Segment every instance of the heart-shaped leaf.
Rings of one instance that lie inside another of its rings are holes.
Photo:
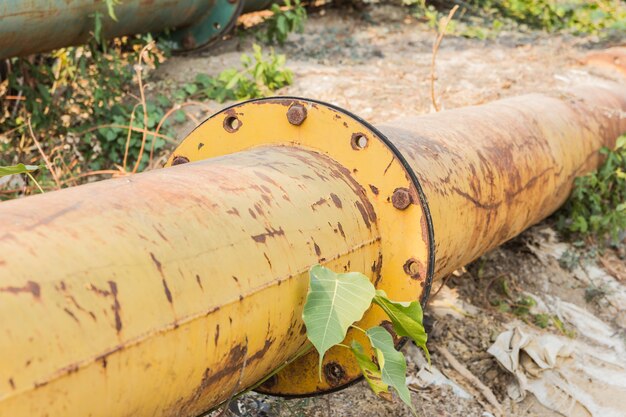
[[[348,329],[353,323],[361,319],[364,313],[370,306],[375,293],[375,288],[365,275],[355,272],[337,274],[333,270],[315,264],[310,270],[310,285],[302,316],[304,322],[306,326],[308,338],[319,353],[319,375],[321,380],[321,367],[323,358],[328,349],[344,340]]]
[[[377,326],[367,330],[367,334],[372,345],[375,349],[381,372],[383,382],[388,385],[394,388],[402,401],[410,407],[414,411],[411,401],[410,393],[406,384],[406,360],[402,353],[396,350],[394,345],[392,336],[383,327]]]
[[[357,340],[352,340],[351,349],[354,355],[365,379],[374,393],[378,396],[387,400],[391,401],[391,396],[389,392],[389,388],[387,384],[383,382],[381,372],[377,365],[376,365],[364,351],[363,347]]]
[[[11,166],[0,166],[0,177],[10,175],[27,173],[35,171],[40,167],[33,165],[24,165],[23,163],[19,163],[19,164]]]
[[[377,290],[373,302],[382,308],[391,320],[394,330],[398,336],[411,338],[417,346],[422,348],[429,363],[430,363],[430,356],[426,345],[427,337],[423,324],[423,312],[419,301],[409,302],[397,302],[389,300],[385,292],[381,290]]]

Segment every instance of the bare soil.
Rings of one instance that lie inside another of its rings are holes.
[[[436,33],[425,24],[407,16],[404,8],[381,6],[355,12],[321,9],[311,14],[304,33],[292,35],[287,44],[275,50],[288,56],[288,67],[294,71],[294,84],[281,90],[279,94],[308,97],[336,104],[374,123],[387,122],[405,115],[433,112],[430,90],[432,46]],[[553,295],[589,311],[607,322],[623,340],[625,330],[624,306],[616,306],[604,301],[602,296],[589,298],[587,285],[556,260],[541,259],[529,248],[543,231],[537,227],[493,251],[446,281],[446,285],[457,290],[463,300],[477,308],[478,313],[462,319],[428,317],[427,321],[434,366],[472,395],[471,399],[461,399],[448,387],[430,387],[413,391],[413,401],[420,416],[494,416],[494,410],[476,388],[453,369],[438,351],[437,346],[444,346],[479,379],[492,390],[508,416],[552,416],[559,415],[543,407],[531,395],[519,404],[509,399],[505,388],[512,378],[487,351],[497,335],[515,320],[533,321],[526,317],[500,311],[494,303],[509,291],[513,297],[524,294]],[[445,37],[436,60],[436,97],[443,109],[474,105],[525,93],[553,91],[571,84],[580,84],[594,75],[607,76],[599,71],[581,67],[581,59],[591,49],[600,47],[594,39],[542,33],[513,31],[501,33],[496,39],[483,41],[452,36]],[[231,415],[250,416],[331,416],[342,417],[409,416],[411,411],[398,400],[388,403],[375,397],[363,381],[343,391],[315,398],[286,400],[250,393],[231,403]],[[251,49],[252,37],[241,39],[235,37],[211,51],[192,56],[174,57],[158,70],[159,86],[173,86],[192,81],[197,73],[217,74],[225,68],[238,66],[241,53]],[[624,252],[610,250],[602,257],[615,276],[624,264]],[[416,348],[410,345],[404,348],[409,360],[409,375],[417,373]],[[209,115],[207,110],[197,108],[194,116],[200,120]],[[191,122],[180,131],[181,137],[196,124]],[[214,111],[228,104],[208,103]],[[552,325],[542,331],[560,333]],[[433,293],[439,288],[440,282],[434,284]]]

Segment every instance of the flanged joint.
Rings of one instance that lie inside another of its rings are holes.
[[[292,104],[289,108],[287,112],[287,118],[290,124],[297,126],[301,125],[307,117],[307,109],[303,105],[295,103],[297,104]]]
[[[407,188],[397,188],[394,192],[391,198],[392,203],[395,208],[400,210],[404,210],[409,207],[412,202],[412,198],[410,193]]]

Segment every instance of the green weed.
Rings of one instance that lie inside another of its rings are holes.
[[[206,74],[198,74],[194,83],[186,84],[184,88],[176,93],[179,100],[188,97],[198,99],[209,99],[221,102],[229,100],[240,100],[263,97],[293,82],[293,73],[285,67],[286,55],[278,55],[272,50],[264,57],[262,49],[259,45],[254,44],[252,57],[244,53],[241,58],[243,69],[226,69],[216,77],[212,77]]]
[[[613,244],[618,244],[620,232],[626,229],[626,136],[620,136],[615,149],[602,148],[601,152],[606,158],[602,166],[596,171],[576,179],[571,196],[559,215],[557,225],[560,231],[584,237],[591,237],[598,240],[601,245],[605,239],[609,238]]]
[[[290,33],[295,32],[302,33],[304,29],[304,25],[307,18],[307,14],[306,10],[299,0],[285,0],[284,5],[282,7],[275,3],[271,6],[272,16],[265,20],[265,25],[264,40],[270,44],[275,41],[282,46],[285,43]]]
[[[436,4],[446,11],[456,4],[461,6],[457,19],[450,23],[448,32],[463,37],[483,39],[496,37],[504,26],[521,25],[533,29],[551,32],[564,31],[584,35],[597,35],[602,38],[623,33],[626,28],[626,4],[617,0],[510,0],[467,0],[462,2],[456,1],[440,1]],[[431,27],[435,27],[443,16],[437,8],[423,0],[408,0],[404,2],[411,7],[413,15],[427,22]]]

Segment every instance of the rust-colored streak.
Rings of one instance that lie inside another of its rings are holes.
[[[345,233],[342,226],[340,222],[338,222],[337,225],[339,231],[342,237],[345,239],[346,237]]]
[[[327,203],[327,201],[325,198],[321,198],[310,206],[314,210],[316,210],[317,207]]]
[[[336,207],[341,209],[342,207],[342,203],[340,197],[333,193],[330,194],[332,200]]]
[[[202,282],[201,278],[199,274],[196,274],[196,281],[198,285],[201,289],[202,290],[204,290],[202,283]]]
[[[164,241],[168,242],[168,240],[166,236],[155,226],[154,227],[155,230]]]
[[[168,301],[170,304],[173,303],[173,300],[171,292],[168,286],[167,282],[165,278],[163,278],[162,281],[162,283],[166,297]]]
[[[371,226],[370,220],[368,214],[363,205],[360,201],[355,201],[355,205],[362,217],[364,222],[368,229],[370,230]]]
[[[67,308],[64,308],[64,312],[70,316],[76,323],[80,323],[79,319]]]
[[[114,299],[112,309],[114,313],[115,319],[115,324],[116,332],[119,333],[122,328],[122,323],[121,319],[120,312],[121,307],[118,298],[118,290],[116,282],[112,281],[108,281],[110,292]]]
[[[41,289],[38,283],[32,281],[28,281],[23,287],[7,286],[9,287],[0,287],[0,292],[3,292],[13,294],[28,293],[32,295],[34,299],[39,299],[41,295]]]
[[[281,226],[279,229],[269,228],[265,228],[266,232],[258,235],[254,235],[250,237],[256,242],[261,243],[265,243],[267,238],[272,238],[276,236],[284,236],[285,233]]]
[[[321,256],[321,252],[322,253],[320,248],[318,244],[314,242],[313,241],[314,245],[314,248],[315,252],[318,257]]]
[[[160,274],[163,275],[162,266],[161,262],[157,259],[155,255],[151,252],[150,255],[152,260]]]

